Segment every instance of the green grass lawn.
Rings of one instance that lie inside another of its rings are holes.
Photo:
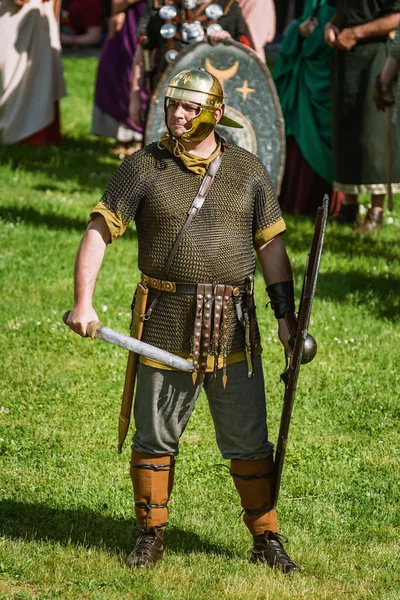
[[[118,414],[126,360],[126,352],[98,341],[82,340],[62,324],[62,313],[72,306],[73,260],[90,212],[119,162],[108,154],[112,144],[89,135],[96,58],[64,59],[69,95],[62,103],[64,141],[60,147],[36,149],[20,146],[0,148],[0,261],[1,295],[0,345],[1,351],[0,421],[0,599],[27,599],[248,600],[360,600],[398,600],[400,596],[399,554],[399,404],[400,286],[399,209],[378,236],[359,238],[349,229],[328,225],[310,332],[318,339],[319,351],[314,362],[302,368],[293,416],[279,508],[281,532],[291,539],[287,549],[303,571],[292,578],[248,562],[251,539],[241,521],[239,500],[216,446],[210,415],[204,396],[200,399],[181,444],[166,540],[167,554],[157,570],[132,573],[123,563],[135,540],[132,491],[128,473],[129,443],[121,455],[116,452]],[[96,289],[95,306],[107,326],[128,332],[130,299],[138,278],[136,237],[133,230],[109,248]],[[266,298],[259,272],[256,281],[258,313],[262,331],[271,441],[276,441],[283,395],[279,375],[283,367],[283,354],[276,335],[276,324],[271,310],[264,308]],[[314,224],[307,219],[288,218],[285,240],[292,261],[298,296]]]

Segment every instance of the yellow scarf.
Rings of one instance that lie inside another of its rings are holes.
[[[202,158],[188,152],[186,152],[183,146],[178,139],[172,136],[166,131],[161,137],[158,143],[158,147],[161,149],[166,149],[176,157],[180,159],[188,170],[193,172],[201,176],[204,176],[210,163],[217,157],[221,149],[221,141],[219,136],[215,133],[216,136],[217,146],[213,153],[207,158]]]

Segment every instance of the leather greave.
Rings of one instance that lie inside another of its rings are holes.
[[[276,509],[272,508],[273,498],[273,484],[274,480],[273,461],[273,457],[271,456],[264,459],[252,460],[231,459],[231,473],[236,488],[239,494],[244,512],[243,520],[246,525],[253,536],[262,534],[267,530],[277,533],[278,529],[278,521]]]
[[[132,450],[130,468],[131,479],[133,485],[135,505],[135,512],[138,525],[140,529],[146,529],[152,527],[163,527],[167,524],[168,516],[168,510],[167,505],[172,490],[174,479],[174,468],[175,462],[174,457],[169,455],[161,456],[146,453],[142,453]]]

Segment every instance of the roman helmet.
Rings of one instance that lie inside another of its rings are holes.
[[[192,102],[200,105],[200,112],[193,118],[191,129],[181,135],[179,139],[189,142],[199,142],[205,139],[215,127],[217,123],[214,115],[215,110],[220,107],[225,111],[223,87],[217,78],[209,72],[202,68],[195,68],[182,71],[173,77],[167,87],[164,104],[165,122],[168,129],[167,120],[167,108],[169,99]],[[239,128],[243,128],[240,124],[223,114],[219,122],[220,125]]]

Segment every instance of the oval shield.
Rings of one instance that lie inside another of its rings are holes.
[[[180,51],[176,59],[164,72],[151,98],[145,132],[145,144],[150,143],[159,139],[165,130],[163,104],[166,86],[173,77],[182,70],[199,67],[205,68],[219,79],[224,88],[226,108],[226,115],[243,125],[243,129],[217,126],[217,130],[228,142],[232,142],[258,155],[268,171],[278,194],[280,189],[284,169],[285,153],[284,123],[276,89],[269,70],[252,50],[232,39],[213,46],[206,42],[195,43]]]

